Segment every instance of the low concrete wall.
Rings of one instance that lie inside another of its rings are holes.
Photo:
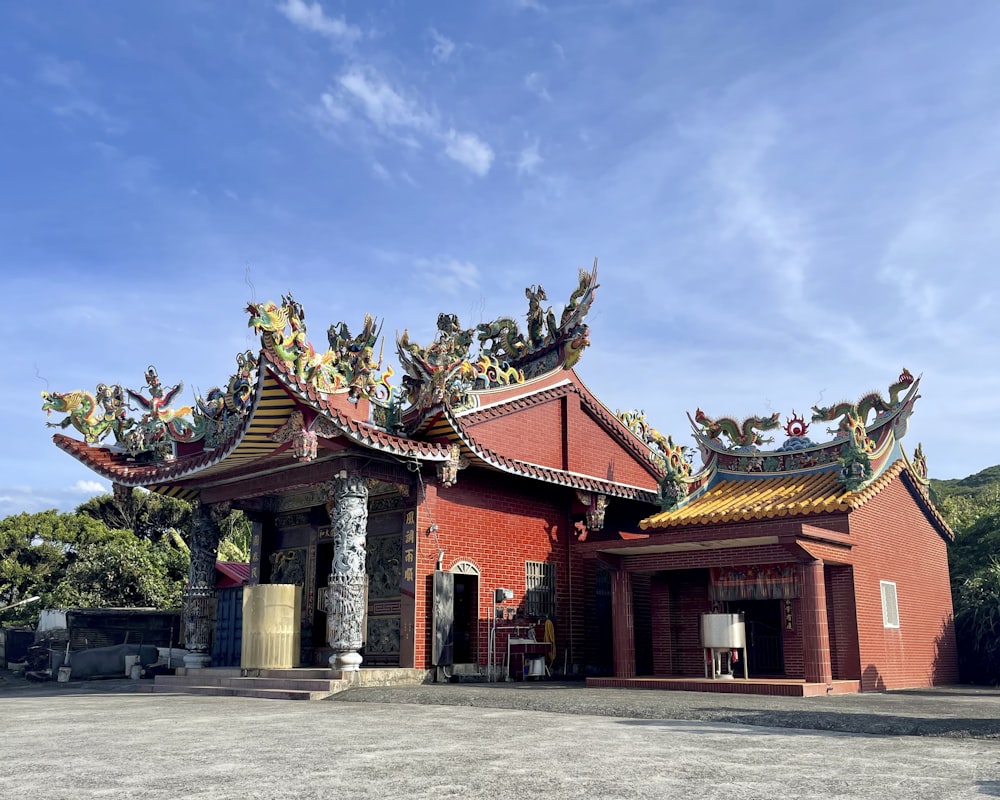
[[[388,686],[413,686],[432,682],[433,674],[431,670],[407,668],[363,668],[356,671],[342,673],[343,679],[350,682],[353,688]]]

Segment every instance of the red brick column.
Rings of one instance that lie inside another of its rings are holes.
[[[613,647],[614,673],[617,678],[630,678],[635,677],[634,619],[631,574],[622,569],[611,572]]]
[[[823,561],[813,561],[799,565],[802,577],[802,589],[801,593],[802,613],[801,617],[802,627],[804,671],[805,681],[830,684],[832,680],[832,673]]]

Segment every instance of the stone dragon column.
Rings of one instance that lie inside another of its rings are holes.
[[[222,503],[209,506],[196,501],[193,504],[191,529],[188,539],[190,558],[188,583],[183,592],[183,620],[185,644],[189,652],[184,658],[185,668],[203,668],[209,666],[211,658],[210,653],[215,617],[215,565],[222,532],[221,525],[230,510],[230,504]]]
[[[365,589],[366,534],[368,513],[368,488],[365,480],[360,474],[342,472],[330,485],[331,496],[328,505],[334,542],[334,553],[327,595],[327,640],[334,654],[330,657],[330,667],[344,671],[357,671],[362,661],[359,651],[364,641]]]

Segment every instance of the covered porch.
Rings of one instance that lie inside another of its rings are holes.
[[[807,524],[795,519],[638,535],[590,544],[588,555],[609,585],[612,654],[611,675],[588,677],[587,686],[792,696],[808,696],[860,692],[860,667],[850,543],[838,519]],[[732,672],[714,680],[705,666],[712,654],[701,642],[700,624],[703,614],[737,614],[745,627],[746,647],[732,650]]]

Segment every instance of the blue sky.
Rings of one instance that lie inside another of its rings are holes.
[[[590,320],[592,343],[577,372],[610,409],[643,408],[656,428],[689,442],[686,413],[700,407],[713,416],[799,411],[888,387],[904,366],[924,377],[906,445],[923,441],[932,477],[962,477],[1000,461],[1000,381],[996,371],[1000,240],[1000,7],[993,3],[679,3],[486,0],[474,3],[359,3],[233,0],[126,3],[53,1],[0,6],[0,329],[7,348],[0,408],[6,428],[0,458],[0,515],[57,507],[66,510],[108,486],[51,444],[39,391],[92,389],[100,382],[142,387],[145,367],[154,363],[165,385],[185,381],[187,399],[227,380],[240,350],[254,346],[243,307],[291,291],[305,307],[313,341],[322,346],[327,325],[342,320],[359,328],[366,311],[385,319],[385,331],[429,342],[438,311],[456,312],[467,327],[500,315],[524,315],[524,286],[540,282],[557,308],[575,287],[577,270],[600,258],[600,286]]]

